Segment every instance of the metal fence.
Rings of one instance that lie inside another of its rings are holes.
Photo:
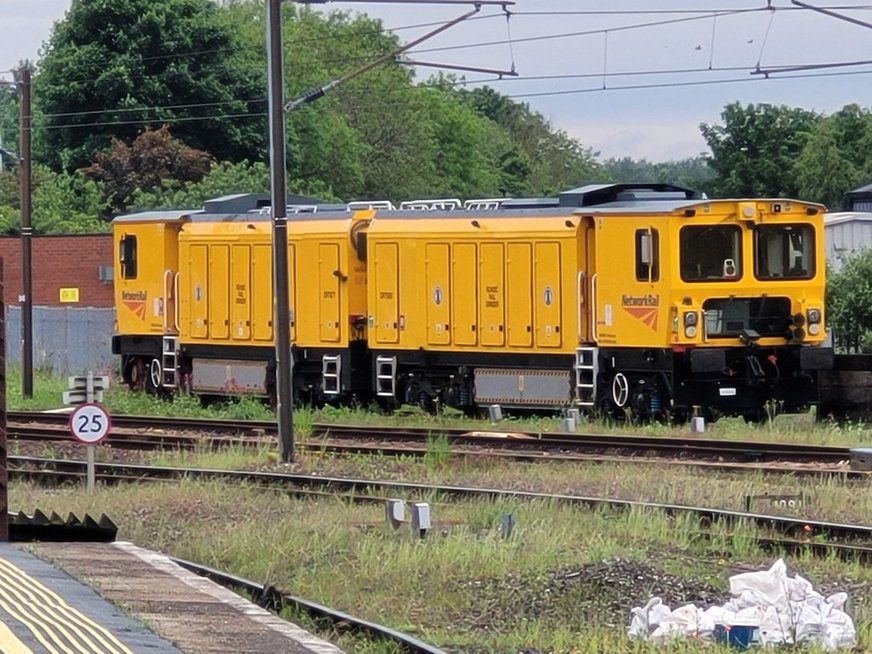
[[[80,374],[90,370],[96,373],[105,374],[111,373],[114,360],[111,350],[111,340],[114,324],[114,309],[68,307],[33,307],[33,333],[32,337],[34,369],[50,371],[58,375]],[[6,310],[6,365],[21,366],[22,357],[21,306],[8,306]]]

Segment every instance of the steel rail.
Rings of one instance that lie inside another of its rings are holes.
[[[784,516],[693,506],[575,495],[499,489],[305,475],[271,472],[166,467],[97,463],[97,474],[108,481],[118,478],[143,481],[189,479],[222,480],[239,483],[255,484],[292,493],[316,491],[333,495],[344,493],[351,499],[378,501],[403,493],[412,495],[487,500],[528,500],[554,501],[595,508],[607,508],[621,510],[657,511],[669,515],[691,514],[696,516],[705,524],[720,522],[733,523],[745,520],[765,529],[771,529],[784,535],[797,534],[804,539],[819,537],[838,538],[854,542],[861,541],[872,543],[872,527],[855,524],[803,519]],[[41,467],[51,466],[55,472],[82,474],[86,464],[81,461],[57,460],[32,457],[8,456],[9,463],[31,466],[29,470],[14,468],[9,470],[10,475],[38,476]],[[379,497],[374,496],[376,492],[386,494]]]
[[[443,650],[398,631],[376,623],[362,619],[317,603],[282,592],[271,585],[264,585],[221,571],[185,560],[171,557],[176,564],[198,575],[209,579],[223,586],[247,593],[254,598],[255,603],[277,614],[284,608],[291,607],[317,620],[329,622],[334,629],[361,633],[391,641],[401,647],[401,651],[411,654],[446,654]]]
[[[609,454],[590,452],[543,451],[535,449],[498,449],[499,442],[486,439],[471,441],[470,447],[451,449],[450,458],[482,458],[531,463],[543,462],[556,463],[605,463],[694,467],[701,470],[740,473],[756,472],[766,474],[823,477],[866,478],[872,475],[872,471],[851,470],[842,466],[830,467],[794,467],[791,462],[772,463],[714,461],[686,458],[658,458],[644,453],[640,455]],[[115,430],[104,443],[112,449],[146,451],[169,447],[178,450],[192,450],[204,447],[211,450],[229,446],[242,447],[271,446],[272,440],[265,437],[223,436],[158,433],[152,434],[126,433]],[[296,450],[319,454],[360,455],[425,458],[433,454],[425,444],[416,445],[348,442],[324,440],[300,440],[296,444]],[[41,427],[13,425],[8,430],[8,437],[13,440],[74,444],[68,431],[61,427]],[[414,440],[420,444],[420,437]]]
[[[498,443],[514,449],[532,449],[552,451],[621,450],[648,452],[657,451],[683,457],[730,457],[739,461],[842,462],[851,458],[851,449],[847,447],[789,443],[767,443],[713,439],[610,434],[591,434],[559,432],[529,432],[479,431],[454,427],[417,428],[314,423],[313,438],[340,438],[422,442],[435,436],[443,436],[452,444],[473,444],[477,445]],[[120,429],[173,429],[177,432],[184,431],[245,435],[275,437],[275,423],[262,421],[168,418],[144,416],[113,416],[113,434]],[[9,412],[10,432],[13,437],[18,423],[31,422],[66,424],[68,415],[25,412]],[[170,440],[171,436],[159,435]]]

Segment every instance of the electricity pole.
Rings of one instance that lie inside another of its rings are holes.
[[[267,0],[267,47],[268,55],[270,151],[273,278],[273,329],[276,341],[276,356],[275,385],[277,405],[277,428],[282,463],[291,463],[294,455],[292,371],[293,362],[291,358],[287,218],[286,197],[285,130],[283,104],[283,72],[281,28],[281,0]]]
[[[19,96],[19,141],[20,213],[22,284],[22,293],[19,299],[22,303],[22,393],[24,398],[31,398],[33,394],[32,303],[31,222],[31,70],[28,62],[16,74]]]
[[[451,21],[348,74],[323,86],[311,89],[295,100],[283,105],[283,66],[282,57],[281,0],[267,0],[266,34],[268,61],[268,105],[270,138],[271,202],[274,310],[273,315],[274,332],[276,340],[276,359],[275,380],[277,407],[277,427],[282,463],[293,462],[294,441],[293,426],[293,363],[291,354],[288,253],[288,225],[286,199],[285,131],[284,114],[321,97],[334,88],[397,56],[415,46],[478,13],[483,5],[501,6],[509,17],[508,6],[514,4],[514,0],[410,0],[375,0],[389,3],[473,5],[473,10]],[[487,71],[510,75],[518,75],[513,71]],[[329,0],[308,0],[308,2],[324,3]]]

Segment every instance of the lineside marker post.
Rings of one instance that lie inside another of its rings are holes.
[[[99,404],[94,401],[96,396],[93,372],[89,371],[86,378],[85,396],[86,402],[78,406],[70,416],[69,427],[71,434],[80,442],[86,445],[87,485],[87,489],[90,493],[95,487],[95,457],[96,445],[105,439],[111,428],[111,420],[107,411]]]

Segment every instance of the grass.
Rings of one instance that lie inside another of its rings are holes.
[[[703,535],[693,520],[637,510],[627,512],[593,511],[554,502],[528,502],[506,499],[495,502],[449,503],[436,498],[406,497],[406,501],[430,500],[434,520],[452,523],[436,527],[424,541],[413,540],[407,530],[362,527],[383,521],[383,507],[325,499],[301,501],[242,485],[187,481],[150,486],[101,487],[92,495],[75,486],[44,490],[18,481],[9,486],[12,509],[108,514],[121,526],[120,538],[276,586],[286,591],[405,631],[450,650],[470,654],[507,651],[528,654],[592,652],[655,652],[663,649],[628,642],[622,633],[631,607],[644,603],[657,588],[656,575],[667,575],[724,590],[727,577],[736,566],[768,567],[773,555],[756,548],[757,527],[716,525]],[[866,482],[767,475],[700,474],[692,469],[622,464],[525,464],[452,458],[441,428],[458,425],[480,430],[491,425],[446,412],[436,417],[413,412],[389,417],[365,411],[331,407],[294,411],[295,431],[305,437],[314,421],[423,426],[431,430],[426,456],[420,460],[357,456],[341,458],[322,452],[297,455],[293,471],[601,496],[741,509],[746,495],[807,494],[808,504],[791,512],[809,518],[866,523],[872,522],[872,495]],[[734,419],[711,424],[707,437],[858,445],[872,441],[872,430],[861,424],[809,423],[808,419],[777,420],[754,428]],[[863,649],[872,648],[872,572],[860,564],[800,556],[789,563],[829,592],[849,589]],[[272,419],[269,409],[255,399],[205,406],[190,396],[167,402],[115,387],[106,394],[106,403],[112,413]],[[229,449],[218,451],[166,451],[152,456],[158,464],[234,469],[274,467],[275,449]],[[11,370],[7,380],[9,409],[58,407],[65,381],[36,375],[33,400],[21,400],[19,376]],[[567,570],[586,575],[598,567],[643,566],[657,573],[630,590],[612,582],[592,576],[585,584],[562,583],[560,575]],[[612,425],[584,421],[579,430],[641,432],[653,435],[687,435],[685,427]],[[395,647],[336,634],[338,644],[353,654],[394,654]],[[552,431],[560,424],[555,416],[502,421],[501,430]],[[512,539],[500,538],[499,516],[510,512],[517,522]],[[713,651],[696,643],[668,648],[674,652]]]
[[[552,432],[560,430],[561,417],[556,414],[509,416],[495,425],[486,420],[468,418],[458,411],[445,409],[437,415],[429,415],[416,408],[404,408],[387,417],[379,411],[360,408],[326,406],[318,409],[296,408],[293,414],[295,433],[302,435],[310,434],[314,422],[404,426],[432,429],[436,435],[442,427],[459,427],[474,430],[495,429],[505,431]],[[725,418],[707,426],[705,438],[736,440],[756,439],[770,441],[848,446],[855,447],[872,445],[872,425],[858,422],[815,421],[813,414],[780,416],[760,425],[749,425],[739,418]],[[114,382],[105,394],[104,404],[112,414],[239,419],[274,420],[275,415],[264,402],[256,398],[245,397],[205,403],[194,397],[181,395],[166,400],[140,392],[133,392]],[[40,370],[34,371],[33,398],[23,399],[20,369],[10,368],[7,372],[7,409],[12,410],[37,410],[61,407],[61,395],[67,384],[66,378],[57,377]],[[655,436],[690,437],[689,425],[639,424],[606,422],[582,418],[577,430],[590,433],[628,433]]]
[[[623,635],[631,607],[644,603],[658,588],[660,576],[679,575],[724,592],[733,565],[769,566],[771,555],[751,545],[758,530],[746,524],[704,539],[692,519],[642,511],[589,510],[548,501],[522,501],[444,503],[433,497],[433,520],[452,523],[437,527],[423,540],[414,539],[407,529],[361,528],[384,521],[382,505],[350,504],[338,499],[297,500],[242,485],[183,481],[173,485],[102,487],[92,494],[74,486],[51,492],[18,482],[9,489],[13,508],[99,513],[106,512],[120,525],[120,538],[279,587],[286,591],[410,633],[424,640],[456,652],[648,652],[656,649],[629,643]],[[854,584],[854,612],[865,630],[871,616],[865,589],[872,580],[872,571],[861,565],[798,558],[790,563],[815,581],[833,586]],[[657,573],[638,582],[590,573],[604,566],[627,566]],[[383,644],[363,643],[344,635],[339,644],[352,653],[381,654],[393,651]],[[498,516],[507,510],[515,516],[516,528],[510,540],[499,537]],[[712,650],[690,644],[671,651],[703,652]],[[583,583],[570,581],[570,574],[579,574]]]

